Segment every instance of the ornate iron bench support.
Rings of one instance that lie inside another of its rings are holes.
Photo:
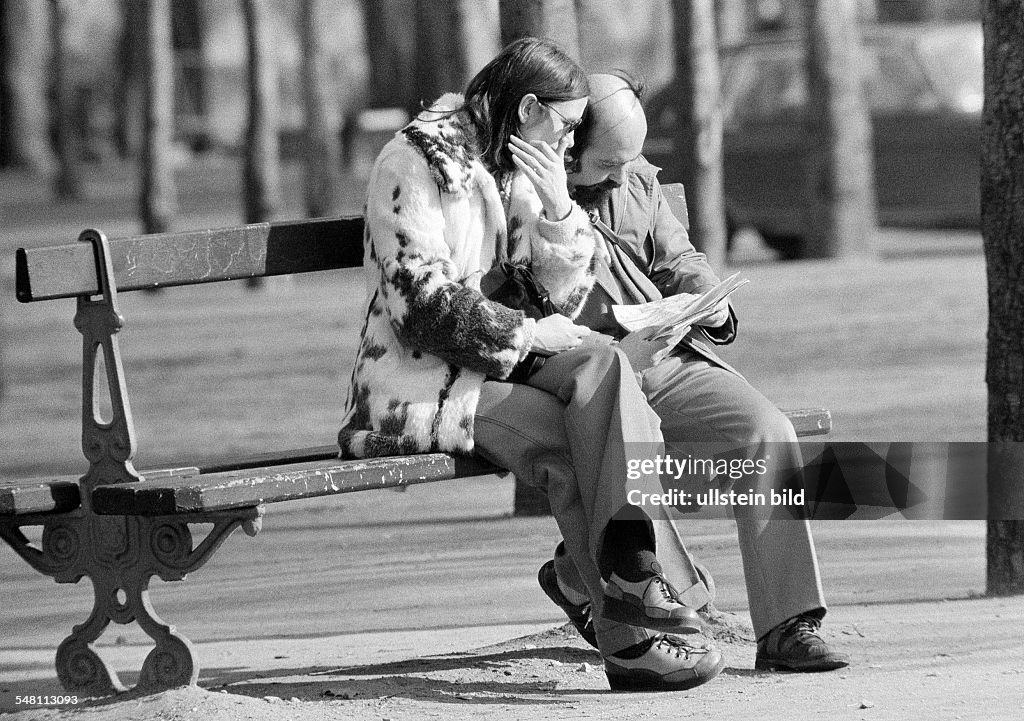
[[[111,621],[120,624],[135,622],[156,644],[144,662],[137,686],[144,688],[166,688],[196,683],[199,667],[191,642],[157,616],[149,599],[149,580],[155,575],[165,581],[179,581],[204,564],[239,525],[252,537],[260,531],[263,505],[210,513],[167,516],[102,516],[92,513],[91,492],[97,485],[139,482],[142,478],[132,465],[136,440],[116,335],[125,324],[117,306],[116,290],[107,240],[101,232],[88,230],[79,239],[93,244],[102,294],[96,298],[78,297],[75,325],[83,337],[83,451],[91,466],[80,482],[81,507],[71,512],[15,516],[0,521],[0,536],[34,569],[60,583],[75,583],[88,576],[95,587],[92,614],[63,641],[56,654],[56,668],[59,680],[69,692],[99,696],[127,690],[116,674],[92,647]],[[96,401],[97,383],[106,385],[112,408],[110,421],[102,420]],[[212,530],[196,546],[189,523],[213,524]],[[30,526],[43,526],[41,547],[31,543],[21,529]],[[104,353],[105,378],[95,378],[97,355]]]

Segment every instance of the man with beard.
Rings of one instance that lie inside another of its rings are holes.
[[[613,304],[636,304],[683,293],[699,294],[719,282],[706,260],[689,241],[687,230],[669,209],[657,179],[657,169],[640,156],[648,128],[636,83],[625,75],[591,75],[591,99],[586,116],[567,155],[567,179],[571,195],[590,216],[604,243],[608,260],[598,262],[596,283],[576,321],[617,341],[625,335],[610,311]],[[704,476],[701,491],[710,488],[710,482],[739,486],[738,491],[767,494],[798,479],[802,461],[793,426],[779,410],[715,353],[713,346],[733,341],[738,321],[727,300],[699,326],[667,342],[674,346],[666,356],[652,355],[652,343],[621,343],[639,375],[649,403],[659,416],[668,450],[678,458],[723,457],[756,463],[765,472],[749,474],[742,479]],[[833,651],[817,632],[826,610],[810,525],[801,508],[780,513],[776,507],[734,506],[752,622],[757,640],[756,667],[763,670],[826,671],[849,665],[847,656]],[[560,549],[540,571],[540,585],[586,636],[590,605],[570,559]],[[690,561],[688,578],[670,578],[682,598],[701,598],[695,590],[710,589],[711,583]]]

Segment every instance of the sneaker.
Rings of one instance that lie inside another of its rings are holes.
[[[638,658],[630,659],[614,655],[607,656],[604,660],[606,673],[611,689],[615,691],[670,691],[690,689],[710,681],[722,671],[725,664],[723,654],[706,642],[699,642],[692,636],[685,638],[661,633],[654,638],[650,648]]]
[[[755,666],[758,670],[806,672],[828,671],[848,666],[850,661],[847,655],[833,651],[818,633],[821,623],[819,619],[806,614],[797,616],[775,627],[762,639],[758,641]]]
[[[679,602],[667,581],[662,575],[657,574],[638,582],[628,582],[613,572],[606,586],[603,605],[604,618],[617,622],[657,630],[681,633],[699,633],[702,629],[702,623],[696,611]]]
[[[564,611],[570,621],[585,641],[595,648],[598,647],[591,610],[591,606],[589,602],[579,605],[571,603],[559,589],[553,560],[548,560],[540,569],[538,573],[538,581],[541,588],[550,599]]]

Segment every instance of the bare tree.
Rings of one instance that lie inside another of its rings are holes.
[[[526,36],[546,37],[555,41],[571,56],[578,59],[580,55],[578,26],[574,0],[499,0],[501,36],[501,44],[505,45],[518,38]]]
[[[1024,264],[1024,248],[1020,241],[1024,234],[1024,155],[1020,151],[1024,134],[1024,15],[1020,2],[985,0],[982,4],[985,55],[984,64],[985,97],[983,115],[981,194],[981,221],[987,268],[989,308],[987,365],[989,465],[989,518],[987,530],[987,592],[991,595],[1024,594],[1024,483],[1020,480],[1024,461],[1024,306],[1024,281],[1019,270]]]
[[[674,146],[680,157],[688,205],[691,237],[696,247],[706,254],[713,267],[720,268],[725,264],[727,237],[722,168],[722,119],[719,99],[720,89],[720,74],[713,0],[673,0],[676,44],[677,122]]]
[[[416,76],[413,71],[416,49],[416,0],[363,0],[364,18],[370,75],[369,82],[371,107],[398,107],[412,110],[420,99],[415,86]]]
[[[807,48],[806,63],[808,82],[807,129],[807,217],[803,256],[833,258],[872,255],[876,225],[876,208],[872,148],[872,131],[863,82],[859,28],[857,22],[858,0],[810,0],[807,9]]]
[[[115,93],[115,109],[116,116],[114,133],[117,152],[123,158],[134,156],[142,144],[145,94],[145,79],[142,72],[146,62],[145,32],[139,32],[145,21],[145,6],[136,0],[121,0],[121,33],[118,51],[118,62]]]
[[[463,89],[469,78],[469,64],[466,17],[464,0],[416,0],[415,6],[416,34],[416,52],[417,60],[415,67],[416,87],[421,100],[431,101],[444,92]]]
[[[50,4],[36,0],[4,0],[0,41],[0,58],[3,62],[4,102],[3,154],[0,164],[24,167],[46,178],[50,178],[56,171],[56,160],[49,141],[50,113],[47,95],[49,76],[50,38]]]
[[[305,112],[304,144],[305,164],[305,210],[309,217],[332,215],[338,211],[341,196],[340,141],[337,129],[331,121],[329,106],[332,96],[329,87],[329,60],[322,41],[321,0],[303,0],[301,8],[302,72]]]
[[[171,0],[147,0],[142,28],[145,39],[145,98],[144,102],[145,114],[143,145],[141,211],[145,233],[167,232],[170,228],[177,209],[177,198],[174,175],[173,154],[173,54],[171,34]]]
[[[76,111],[75,92],[70,80],[67,35],[69,9],[67,0],[51,0],[51,18],[52,76],[53,80],[55,120],[54,126],[57,163],[57,172],[54,178],[54,192],[58,198],[69,200],[81,199],[82,192],[81,153],[80,137]]]
[[[244,192],[245,219],[247,223],[263,222],[272,219],[279,213],[281,202],[280,186],[278,122],[277,112],[278,98],[276,67],[274,62],[275,30],[270,17],[270,3],[266,0],[243,0],[243,5],[248,52],[248,120],[245,149]]]

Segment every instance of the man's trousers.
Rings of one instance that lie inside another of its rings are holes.
[[[768,472],[749,476],[740,489],[767,494],[803,463],[794,430],[785,415],[738,374],[711,363],[692,351],[682,349],[638,376],[646,403],[657,415],[668,452],[678,455],[686,449],[698,458],[706,448],[732,447],[749,459],[766,459]],[[555,557],[556,572],[563,584],[586,592],[593,600],[601,582],[595,568],[584,570],[568,542],[581,522],[594,531],[583,510],[573,511],[565,490],[574,484],[563,477],[576,469],[579,487],[633,489],[637,482],[608,479],[596,483],[593,464],[574,465],[579,454],[571,452],[571,441],[555,432],[560,425],[567,430],[580,421],[568,417],[560,424],[556,418],[557,404],[544,411],[545,422],[536,411],[537,394],[516,392],[521,386],[487,383],[477,412],[477,447],[487,456],[528,483],[545,486],[568,552]],[[742,558],[752,625],[758,639],[784,620],[802,613],[825,614],[825,605],[815,550],[807,519],[794,519],[770,506],[733,506]],[[676,529],[685,527],[685,515],[678,515],[670,530],[664,522],[655,522],[658,558],[684,603],[697,609],[711,598]],[[621,435],[630,454],[651,456],[655,451],[640,444],[642,440],[625,428]],[[559,384],[544,377],[530,383],[565,401],[565,392],[557,392]],[[628,418],[644,418],[630,394]],[[616,473],[613,463],[602,472]],[[649,515],[657,515],[655,508],[645,507]],[[592,440],[585,448],[600,442],[599,437]],[[594,382],[580,378],[578,384]]]

